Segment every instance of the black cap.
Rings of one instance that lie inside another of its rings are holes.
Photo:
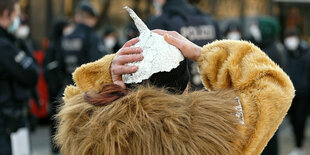
[[[231,22],[229,23],[228,23],[226,28],[224,32],[224,33],[226,36],[228,32],[235,31],[239,31],[240,33],[241,29],[240,25],[236,22]]]
[[[187,61],[185,58],[179,65],[178,67],[173,69],[169,72],[161,72],[153,74],[149,79],[142,81],[142,83],[136,84],[126,84],[127,88],[134,88],[138,85],[140,85],[148,84],[161,88],[166,88],[169,92],[178,94],[182,94],[186,88],[189,81],[189,73],[187,65]]]
[[[285,30],[284,35],[285,37],[292,36],[300,36],[300,33],[298,29],[296,28],[289,28]]]
[[[116,32],[116,30],[113,26],[109,25],[104,29],[103,34],[103,36],[106,36],[114,32]]]
[[[79,2],[79,3],[77,7],[77,10],[80,11],[85,12],[91,15],[91,16],[98,17],[98,15],[96,11],[90,3],[86,1],[83,1]]]

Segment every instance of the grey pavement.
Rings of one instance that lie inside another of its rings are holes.
[[[51,152],[49,141],[49,128],[46,126],[39,126],[35,132],[31,134],[31,138],[32,148],[33,155],[53,155]],[[280,155],[287,155],[294,147],[294,142],[292,130],[292,127],[289,122],[287,118],[286,117],[284,121],[282,124],[279,129],[279,140],[278,138],[279,143]],[[306,137],[304,145],[304,149],[306,150],[307,155],[310,155],[310,117],[308,117],[307,122]]]

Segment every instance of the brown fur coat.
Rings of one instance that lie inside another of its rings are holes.
[[[203,47],[202,54],[198,62],[204,84],[210,92],[203,91],[193,92],[186,95],[173,95],[155,88],[141,88],[105,107],[97,107],[86,103],[83,99],[84,92],[91,91],[99,91],[103,85],[112,82],[110,75],[109,67],[114,56],[109,55],[95,62],[84,65],[77,69],[73,76],[77,86],[67,86],[63,98],[65,102],[61,107],[57,117],[59,121],[58,130],[55,140],[61,148],[62,154],[252,154],[260,154],[282,121],[289,108],[294,95],[294,88],[288,76],[258,48],[252,44],[244,41],[229,41],[225,40],[214,42]],[[237,103],[235,99],[236,95],[240,98],[243,110],[245,124],[240,124],[240,119],[235,116],[236,111],[234,107]]]

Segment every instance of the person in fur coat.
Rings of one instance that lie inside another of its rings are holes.
[[[203,84],[208,91],[198,91],[178,93],[173,93],[161,87],[144,85],[131,89],[127,89],[120,75],[137,71],[137,67],[124,65],[129,62],[141,61],[143,58],[141,53],[143,49],[131,46],[138,42],[137,38],[126,43],[116,54],[108,55],[96,61],[80,66],[73,74],[75,85],[67,86],[63,98],[64,102],[59,109],[59,113],[56,118],[59,122],[55,139],[63,154],[81,154],[86,155],[119,154],[146,155],[169,154],[213,154],[228,154],[233,155],[237,154],[254,155],[260,154],[281,123],[291,104],[295,91],[290,79],[277,64],[272,61],[266,54],[253,44],[245,41],[221,40],[206,45],[202,48],[192,43],[177,33],[155,29],[154,32],[164,36],[165,40],[179,49],[185,57],[198,63]],[[241,115],[237,115],[239,111],[235,108],[239,103],[242,108]]]

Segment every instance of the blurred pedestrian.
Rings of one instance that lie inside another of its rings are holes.
[[[65,29],[69,26],[69,22],[67,20],[63,19],[59,19],[54,22],[52,32],[50,39],[49,46],[46,52],[43,64],[44,72],[44,76],[48,86],[49,98],[50,115],[51,123],[50,129],[51,133],[51,137],[53,136],[56,130],[55,127],[56,123],[53,117],[56,113],[58,104],[59,106],[59,99],[57,99],[58,94],[59,94],[62,87],[64,76],[63,72],[61,71],[60,64],[60,60],[62,59],[61,48],[61,39],[63,36]],[[60,151],[55,146],[51,138],[51,139],[52,150],[54,154]]]
[[[235,22],[229,22],[227,25],[226,29],[224,30],[223,37],[224,39],[237,40],[241,40],[242,38],[241,28],[239,24]]]
[[[284,68],[287,63],[287,61],[285,49],[283,45],[279,39],[279,33],[281,28],[279,24],[278,20],[273,17],[266,16],[260,17],[259,17],[257,21],[251,24],[249,28],[250,33],[252,38],[248,39],[259,47],[274,61],[283,68]]]
[[[79,66],[85,63],[96,60],[100,58],[104,55],[104,52],[101,45],[101,41],[99,37],[95,31],[94,28],[98,20],[97,16],[99,16],[95,10],[89,2],[85,1],[81,1],[77,6],[74,19],[76,24],[73,30],[70,34],[66,35],[62,38],[61,44],[62,56],[62,60],[60,64],[65,77],[63,81],[63,87],[69,84],[73,84],[72,78],[72,74],[75,69]]]
[[[14,33],[15,38],[16,36],[15,45],[16,45],[18,49],[20,49],[33,56],[34,52],[33,43],[30,37],[30,27],[28,21],[28,16],[25,14],[21,14],[19,18],[20,20],[20,24],[15,32]],[[30,100],[34,100],[34,101],[39,108],[41,106],[40,103],[39,95],[36,87],[34,87],[32,88],[24,91],[29,91],[30,96]],[[37,117],[32,114],[29,109],[28,119],[29,123],[29,127],[30,131],[34,131],[37,124]]]
[[[116,29],[112,26],[107,26],[104,30],[102,39],[103,43],[103,46],[104,50],[108,53],[116,53],[121,47]]]
[[[154,0],[154,4],[157,9],[161,10],[161,14],[157,16],[149,18],[148,25],[150,29],[162,29],[172,31],[176,31],[197,45],[202,46],[218,38],[219,38],[219,32],[217,24],[213,18],[207,14],[202,12],[197,8],[189,4],[187,0]],[[202,82],[200,79],[200,75],[198,72],[197,62],[188,61],[188,65],[189,69],[191,78],[190,79],[193,89],[199,89],[203,88]]]
[[[23,14],[20,17],[20,24],[18,28],[14,34],[17,39],[17,45],[21,47],[27,49],[33,54],[34,49],[33,46],[31,38],[29,37],[30,35],[30,27],[28,22],[28,18],[27,15]]]
[[[289,115],[291,123],[293,127],[294,136],[295,140],[295,148],[288,155],[304,155],[306,154],[302,147],[303,147],[303,142],[305,138],[305,129],[307,114],[307,108],[309,108],[309,104],[310,80],[309,82],[310,76],[310,50],[309,46],[307,42],[301,39],[299,31],[294,28],[285,30],[284,45],[287,50],[288,54],[288,62],[286,72],[290,77],[293,83],[296,90],[296,95],[294,99],[293,98],[293,103],[289,111]]]
[[[20,11],[19,2],[16,0],[0,0],[0,52],[0,106],[0,153],[2,155],[9,155],[16,152],[12,152],[18,150],[25,154],[30,154],[29,142],[29,132],[26,130],[18,130],[26,126],[27,122],[27,117],[28,111],[27,106],[29,98],[29,91],[24,91],[35,87],[38,79],[38,67],[30,52],[19,49],[15,44],[16,39],[13,34],[14,34],[19,26],[20,21],[19,19]],[[17,148],[12,149],[11,142],[14,146],[18,145]],[[19,139],[20,136],[24,137],[28,139]],[[12,138],[10,140],[10,133]]]

